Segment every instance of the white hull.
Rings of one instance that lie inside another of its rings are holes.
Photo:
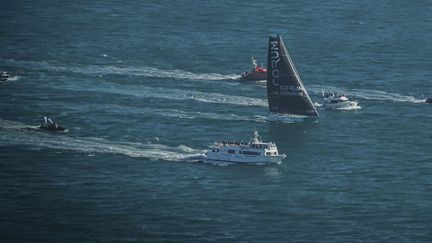
[[[284,154],[279,154],[276,144],[270,142],[266,143],[262,142],[257,132],[255,130],[254,136],[251,141],[247,143],[239,142],[229,142],[219,141],[215,142],[213,146],[211,146],[212,149],[205,154],[204,161],[206,163],[221,165],[234,164],[262,165],[273,164],[280,164],[283,158],[287,156]]]
[[[251,156],[235,154],[236,155],[228,155],[219,153],[209,152],[205,155],[204,161],[205,163],[218,164],[238,164],[257,165],[280,164],[282,160],[282,159],[286,157],[286,155],[263,156]]]
[[[344,102],[331,103],[325,102],[323,105],[324,108],[329,109],[350,110],[359,109],[362,107],[358,106],[358,102],[354,101],[342,101]]]

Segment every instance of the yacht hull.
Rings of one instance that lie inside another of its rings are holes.
[[[314,116],[304,116],[300,115],[284,114],[279,113],[269,112],[268,116],[268,120],[272,122],[287,123],[309,122],[313,122],[318,120],[318,117]]]
[[[360,109],[360,106],[358,106],[358,102],[354,101],[343,101],[345,102],[329,103],[325,102],[323,105],[324,108],[328,109],[332,109],[347,110]]]

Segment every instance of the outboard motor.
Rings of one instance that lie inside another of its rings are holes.
[[[427,98],[425,102],[426,103],[432,104],[432,97],[428,98]]]

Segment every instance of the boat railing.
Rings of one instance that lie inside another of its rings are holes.
[[[242,142],[232,141],[217,141],[216,140],[215,145],[219,145],[226,146],[226,145],[231,146],[245,146],[249,144],[244,142],[240,141]]]

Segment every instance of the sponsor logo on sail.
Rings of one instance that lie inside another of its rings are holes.
[[[287,96],[302,96],[306,97],[306,93],[303,87],[302,86],[288,85],[281,85],[280,88],[280,95]]]
[[[280,96],[296,96],[307,97],[307,95],[305,89],[300,85],[289,85],[283,84],[287,82],[280,82],[280,71],[278,67],[278,65],[280,61],[280,45],[279,41],[271,41],[269,46],[270,56],[270,63],[271,71],[272,85],[279,88],[278,92]],[[272,92],[273,97],[274,96],[278,96],[276,94]]]
[[[278,68],[278,64],[280,60],[279,55],[279,48],[278,41],[273,41],[271,42],[270,43],[270,52],[271,66],[272,84],[275,86],[279,86],[279,79],[280,73]]]

